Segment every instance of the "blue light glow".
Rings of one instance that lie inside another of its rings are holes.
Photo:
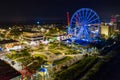
[[[38,26],[40,23],[38,20],[37,22]]]
[[[98,37],[99,33],[100,25],[100,19],[96,12],[91,9],[87,8],[83,8],[78,10],[73,14],[73,15],[70,22],[70,27],[68,27],[68,34],[72,34],[72,36],[74,36],[78,39],[89,41],[93,40],[93,38]]]

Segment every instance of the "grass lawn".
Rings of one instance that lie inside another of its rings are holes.
[[[54,61],[53,63],[57,65],[67,61],[73,58],[69,56],[67,56],[59,60]]]

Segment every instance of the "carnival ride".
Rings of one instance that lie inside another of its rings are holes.
[[[71,16],[70,25],[68,27],[68,35],[72,35],[73,38],[74,36],[74,40],[77,39],[78,39],[86,41],[91,41],[95,38],[99,36],[100,26],[100,19],[96,12],[89,8],[83,8],[78,10],[73,14],[72,18]]]

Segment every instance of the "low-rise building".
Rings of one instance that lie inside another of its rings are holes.
[[[0,46],[2,49],[3,50],[7,51],[12,50],[16,50],[24,48],[21,46],[23,45],[20,45],[18,41],[14,40],[10,39],[12,40],[4,40],[0,41]]]
[[[112,35],[112,34],[115,30],[114,25],[105,24],[101,24],[101,27],[100,34],[106,36],[104,37],[108,37],[108,36]]]

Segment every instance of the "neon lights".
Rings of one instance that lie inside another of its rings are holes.
[[[74,36],[82,40],[84,39],[85,40],[92,40],[93,38],[98,36],[100,27],[100,19],[96,12],[88,8],[84,8],[77,10],[73,15],[70,22],[70,27],[68,29],[68,34],[72,34],[72,36]]]

